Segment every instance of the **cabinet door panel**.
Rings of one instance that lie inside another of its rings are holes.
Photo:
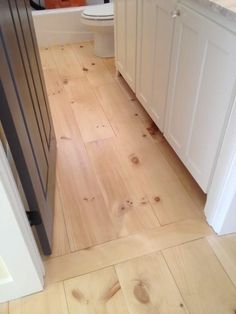
[[[169,74],[170,62],[171,51],[172,45],[172,39],[174,20],[172,17],[172,12],[174,9],[177,1],[156,0],[154,1],[155,23],[154,45],[153,76],[153,81],[151,97],[150,104],[150,110],[153,118],[155,122],[162,132],[164,128],[164,123],[166,107],[167,94]]]
[[[189,170],[204,191],[207,192],[219,149],[221,145],[223,135],[230,109],[232,105],[236,74],[236,36],[222,27],[184,6],[180,5],[178,7],[181,13],[180,17],[176,21],[168,96],[168,106],[165,133],[167,139]]]
[[[196,19],[191,19],[191,15],[181,12],[181,17],[177,18],[175,28],[171,69],[170,76],[170,84],[168,96],[168,110],[165,134],[166,137],[180,157],[183,155],[187,144],[188,134],[190,127],[194,101],[196,97],[196,87],[200,71],[200,67],[203,50],[203,46],[200,33],[198,27],[198,21]]]
[[[204,57],[202,60],[202,73],[199,79],[199,90],[197,96],[189,134],[188,144],[186,150],[186,158],[192,173],[205,189],[207,189],[209,179],[215,164],[216,157],[220,148],[221,143],[229,113],[233,101],[236,72],[236,62],[235,58],[236,50],[236,36],[215,24],[213,29],[210,21],[206,27],[208,31],[208,35],[205,41]]]
[[[125,11],[126,5],[126,0],[115,0],[115,23],[116,43],[116,63],[119,70],[119,71],[123,72],[125,71],[126,61],[126,38],[125,40],[126,34],[126,23],[125,19],[126,15],[126,9]]]
[[[126,79],[128,83],[133,90],[135,90],[136,82],[136,53],[137,49],[136,44],[137,37],[136,39],[137,27],[136,23],[137,21],[137,0],[128,0],[126,3],[126,18],[127,22],[126,33],[126,59]]]
[[[138,13],[138,40],[137,63],[138,72],[137,79],[137,97],[145,108],[148,110],[149,108],[150,96],[152,88],[153,67],[154,49],[154,35],[155,21],[153,7],[153,0],[139,0]]]
[[[135,91],[136,85],[136,39],[137,27],[136,23],[137,19],[137,0],[115,0],[115,30],[116,38],[115,42],[116,46],[116,65],[118,70],[123,76],[131,88]]]
[[[174,10],[176,4],[175,0],[170,1],[160,0],[140,0],[138,8],[138,51],[137,74],[137,97],[150,115],[159,128],[163,131],[167,92],[171,51],[173,27],[174,21],[170,13]]]

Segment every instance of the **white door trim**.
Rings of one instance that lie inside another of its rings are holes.
[[[209,192],[205,209],[205,212],[208,222],[218,234],[224,234],[236,232],[236,100],[232,109],[228,125],[226,131],[223,143],[217,163],[211,186]]]
[[[44,268],[32,231],[30,227],[20,195],[4,150],[0,140],[0,227],[0,302],[4,302],[30,294],[42,290],[44,282]]]

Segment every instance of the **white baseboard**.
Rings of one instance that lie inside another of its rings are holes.
[[[38,11],[33,11],[33,17],[35,28],[37,40],[40,47],[45,47],[53,45],[74,43],[84,41],[88,41],[93,39],[93,35],[89,29],[81,23],[81,13],[85,7],[80,7],[76,8],[72,8],[58,9]]]

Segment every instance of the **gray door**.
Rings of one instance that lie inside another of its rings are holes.
[[[53,228],[55,176],[56,150],[56,141],[49,108],[35,34],[31,13],[28,0],[0,0],[0,7],[0,117],[21,181],[28,203],[31,212],[29,215],[32,224],[35,224],[39,239],[45,254],[50,254]]]

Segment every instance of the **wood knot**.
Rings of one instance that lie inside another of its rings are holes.
[[[136,98],[132,98],[129,100],[133,101],[136,101]]]
[[[86,299],[79,289],[73,289],[72,292],[71,291],[73,297],[78,301],[85,304],[88,304],[89,301],[87,300]]]
[[[144,137],[144,138],[148,136],[145,134],[143,134],[142,137]]]
[[[66,84],[64,85],[68,84],[68,80],[66,79],[64,79],[63,82],[63,84]]]
[[[111,298],[115,296],[115,295],[121,288],[119,281],[118,281],[114,283],[114,285],[105,292],[101,299],[104,302],[108,302]]]
[[[184,307],[183,303],[180,303],[180,307],[184,308],[182,307]]]
[[[138,113],[133,114],[136,116],[138,116]]]
[[[82,45],[80,45],[80,48],[84,48],[84,46]]]
[[[140,162],[138,157],[137,156],[134,156],[131,158],[131,162],[134,164],[139,164],[139,162]]]
[[[71,140],[71,138],[65,136],[61,136],[60,139],[65,140]]]
[[[140,303],[145,304],[149,303],[150,302],[150,298],[148,293],[145,287],[143,282],[140,281],[134,288],[133,293],[136,298]]]
[[[87,202],[90,201],[94,201],[95,199],[95,197],[91,197],[91,198],[84,197],[83,200]]]
[[[90,64],[93,66],[96,64],[93,62]]]
[[[160,197],[157,196],[153,199],[157,202],[160,202],[161,198],[160,200]]]
[[[158,130],[157,126],[153,123],[147,128],[147,130],[151,136],[154,136],[158,131]]]
[[[84,67],[83,66],[83,71],[88,72],[88,68]]]

